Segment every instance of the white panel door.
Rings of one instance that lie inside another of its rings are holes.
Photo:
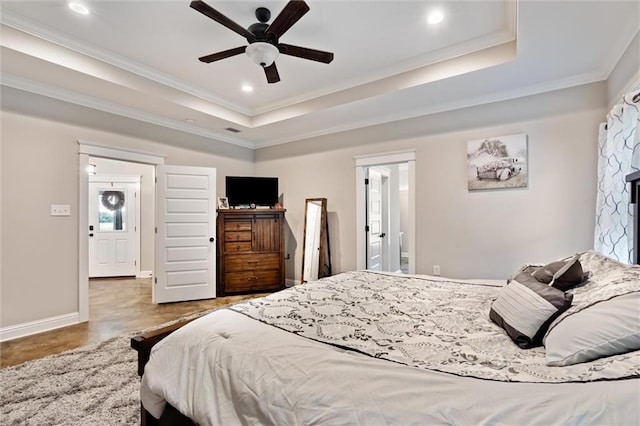
[[[89,192],[89,277],[135,276],[137,271],[137,241],[138,235],[136,223],[137,195],[139,191],[140,180],[139,176],[127,177],[105,176],[90,176]]]
[[[161,303],[214,298],[216,286],[215,271],[216,262],[215,241],[216,169],[198,167],[157,165],[156,203],[157,226],[156,241],[156,265],[152,298],[154,303]]]
[[[367,238],[368,251],[367,262],[367,269],[372,270],[379,271],[383,270],[382,260],[383,256],[382,225],[382,176],[380,172],[372,168],[368,168],[368,175],[369,183],[367,187],[367,223],[368,227]]]

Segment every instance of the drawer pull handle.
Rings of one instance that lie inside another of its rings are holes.
[[[259,262],[257,261],[247,261],[247,263],[252,264],[256,264]]]

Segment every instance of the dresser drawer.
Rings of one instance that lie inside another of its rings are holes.
[[[225,242],[224,247],[225,252],[227,253],[244,252],[251,251],[252,246],[251,241],[237,241],[235,242]]]
[[[236,241],[247,241],[250,243],[252,239],[252,232],[250,231],[229,231],[225,232],[224,237],[225,242]]]
[[[256,278],[252,271],[246,271],[242,272],[226,272],[224,275],[225,293],[233,292],[248,291],[252,289],[254,282]]]
[[[279,270],[257,270],[259,271],[225,272],[225,292],[237,292],[253,290],[259,291],[260,290],[279,289],[281,286],[281,278]]]
[[[250,220],[235,221],[233,220],[227,220],[224,224],[224,230],[227,231],[251,231],[252,229],[252,224]]]
[[[279,289],[283,287],[282,278],[279,270],[262,270],[258,271],[254,271],[256,279],[254,281],[252,289],[256,291],[265,290],[275,289]]]
[[[225,257],[225,271],[263,270],[268,269],[280,269],[280,258],[279,253],[253,253],[251,254],[230,254]]]

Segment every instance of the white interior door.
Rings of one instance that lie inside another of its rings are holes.
[[[382,173],[372,168],[368,168],[368,175],[367,196],[367,223],[368,227],[367,238],[367,269],[372,270],[379,271],[383,270],[383,251],[382,206]]]
[[[137,265],[138,229],[136,221],[137,215],[137,194],[139,190],[140,180],[139,176],[124,177],[95,175],[90,177],[89,192],[89,277],[96,277],[135,276],[139,266]]]
[[[155,274],[152,298],[154,303],[160,303],[214,298],[216,285],[215,272],[216,261],[215,242],[216,168],[210,168],[179,166],[157,165],[156,204],[156,257]]]

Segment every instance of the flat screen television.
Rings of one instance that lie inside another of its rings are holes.
[[[268,206],[273,207],[278,201],[279,194],[278,191],[278,177],[252,177],[226,176],[226,195],[228,199],[229,205],[234,207],[241,206],[248,206],[252,204],[259,206]]]

